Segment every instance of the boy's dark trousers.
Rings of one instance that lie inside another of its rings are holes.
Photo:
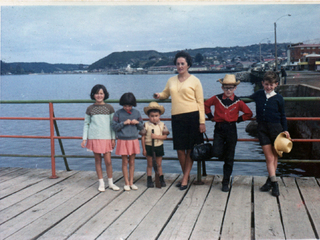
[[[223,179],[225,180],[229,180],[233,170],[234,157],[235,153],[235,149],[237,142],[237,130],[236,123],[234,122],[217,122],[215,125],[214,133],[213,148],[215,156],[216,157],[218,157],[220,161],[224,161],[223,172]]]

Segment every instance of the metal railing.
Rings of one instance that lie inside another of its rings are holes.
[[[48,120],[50,128],[50,136],[37,136],[15,135],[0,135],[0,138],[21,138],[44,139],[50,139],[51,151],[51,155],[38,155],[4,154],[0,154],[0,156],[13,157],[50,157],[51,159],[52,178],[57,178],[55,166],[55,158],[59,157],[63,158],[67,171],[70,171],[67,160],[67,158],[91,158],[94,156],[80,155],[66,155],[62,143],[62,139],[82,139],[82,137],[62,136],[61,137],[56,120],[84,120],[84,118],[77,118],[55,117],[53,105],[55,103],[94,103],[94,101],[84,100],[26,100],[22,101],[18,100],[0,100],[0,104],[37,104],[41,103],[45,104],[49,104],[49,117],[0,117],[0,120]],[[286,97],[284,101],[320,101],[320,97]],[[288,117],[287,121],[320,121],[320,117]],[[295,159],[279,159],[279,162],[290,162],[294,163],[303,161],[304,162],[320,163],[320,160],[311,160],[305,159],[301,160]],[[292,139],[293,142],[320,142],[320,139]],[[62,155],[55,155],[55,139],[58,139]],[[263,162],[266,160],[248,159],[235,159],[235,161],[248,162]],[[197,180],[200,181],[201,177],[201,162],[197,162]],[[153,99],[146,99],[142,100],[137,100],[138,103],[148,103],[155,100]],[[258,141],[258,139],[246,139],[238,139],[238,141]],[[178,160],[177,158],[171,157],[163,157],[163,160]],[[106,103],[118,103],[120,100],[107,100]],[[170,100],[157,100],[159,102],[166,103],[170,103]],[[251,99],[246,98],[241,100],[245,102],[251,102]],[[171,121],[171,118],[161,118],[162,121]],[[136,159],[144,159],[146,158],[137,156]],[[216,159],[207,159],[210,161],[219,161]],[[113,158],[119,158],[121,157],[113,156]],[[167,140],[172,140],[172,138],[167,138]],[[211,141],[214,139],[210,138],[208,139]],[[255,120],[253,117],[251,120]]]

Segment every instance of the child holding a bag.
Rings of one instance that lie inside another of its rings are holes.
[[[236,88],[240,81],[236,81],[235,75],[226,74],[225,78],[217,80],[222,84],[223,93],[216,95],[205,101],[205,113],[211,121],[216,122],[214,132],[213,151],[215,156],[219,158],[220,161],[224,161],[223,171],[222,192],[229,192],[229,183],[233,168],[235,149],[237,142],[237,129],[236,124],[242,121],[249,120],[252,116],[252,112],[247,105],[234,94]],[[211,112],[211,106],[214,106],[214,116]],[[239,116],[239,111],[243,112],[243,116]]]

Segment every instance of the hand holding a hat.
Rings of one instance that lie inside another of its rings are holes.
[[[293,144],[291,140],[290,135],[288,131],[283,131],[285,132],[281,132],[277,137],[274,142],[274,147],[277,153],[281,158],[283,154],[283,152],[288,153],[292,150]]]

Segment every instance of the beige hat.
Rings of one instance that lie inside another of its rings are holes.
[[[222,84],[231,85],[236,85],[240,84],[240,81],[236,81],[236,79],[235,75],[231,74],[226,74],[224,78],[222,79],[217,80]]]
[[[164,107],[160,105],[156,102],[152,101],[154,102],[150,102],[148,106],[149,107],[144,107],[144,111],[146,115],[148,115],[148,111],[152,109],[160,110],[160,115],[162,115],[165,111]]]
[[[287,138],[285,133],[281,132],[277,137],[274,142],[274,147],[277,153],[281,158],[283,153],[283,152],[288,153],[290,152],[293,146],[293,144],[291,140]]]

